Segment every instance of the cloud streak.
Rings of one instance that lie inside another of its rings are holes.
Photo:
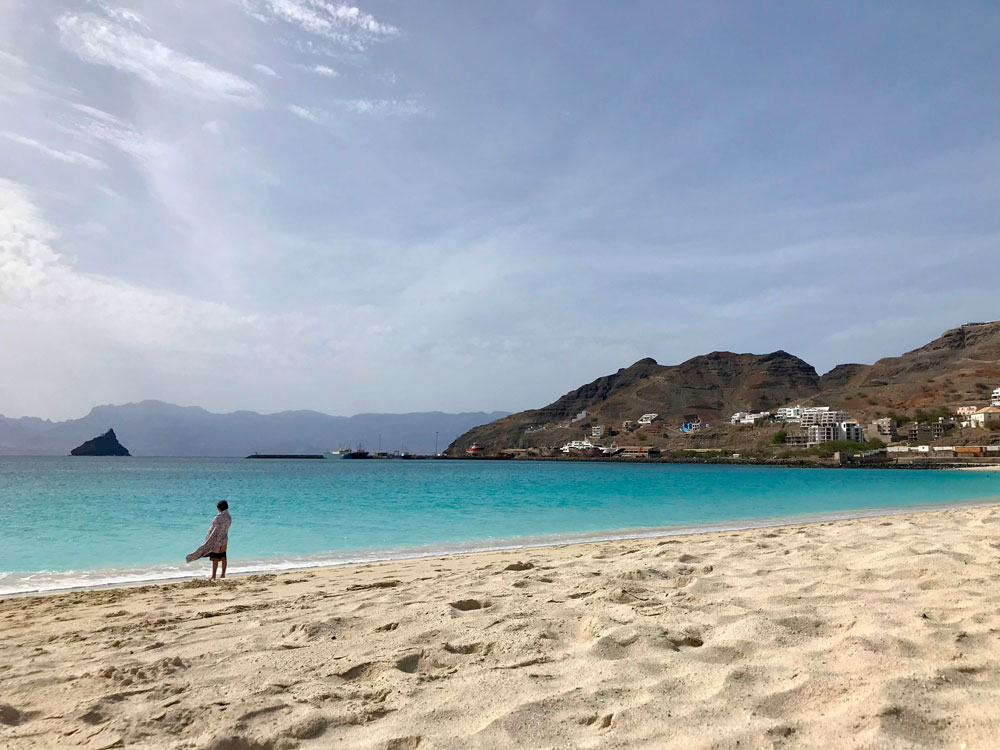
[[[370,14],[362,12],[359,8],[341,3],[329,2],[325,0],[237,0],[246,12],[254,18],[265,23],[282,22],[314,36],[320,37],[356,51],[362,51],[371,44],[398,36],[400,32],[395,26],[380,22]]]
[[[68,164],[79,165],[94,169],[105,169],[107,165],[97,159],[73,150],[60,150],[49,146],[34,139],[7,131],[0,131],[0,136],[8,140],[33,149],[51,158]]]
[[[62,44],[84,61],[113,68],[136,76],[150,85],[188,95],[243,104],[256,104],[263,98],[257,86],[239,76],[194,59],[118,22],[87,13],[79,14],[65,13],[56,20]]]

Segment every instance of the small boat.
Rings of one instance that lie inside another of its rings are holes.
[[[467,456],[474,457],[482,456],[484,454],[484,450],[483,446],[479,445],[478,443],[474,443],[473,445],[466,449],[465,453]]]

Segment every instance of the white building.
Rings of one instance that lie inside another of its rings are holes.
[[[996,425],[1000,425],[1000,406],[995,406],[991,405],[980,409],[969,418],[970,426],[975,427],[987,427]]]
[[[980,407],[973,405],[964,405],[957,408],[955,413],[959,416],[970,416],[976,412]],[[996,402],[996,390],[993,396],[993,401]]]
[[[844,440],[861,443],[865,442],[864,432],[861,426],[857,421],[849,419],[839,423],[829,424],[813,424],[806,427],[807,445],[815,445],[820,443]]]
[[[583,451],[601,447],[587,440],[577,440],[566,444],[560,448],[561,452],[568,453],[572,451]]]
[[[659,415],[655,413],[649,413],[641,416],[637,421],[640,426],[644,425],[648,425],[652,423],[657,420]]]
[[[758,413],[746,412],[736,412],[731,418],[731,424],[747,424],[751,425],[755,424],[758,419],[770,418],[771,413],[767,411],[757,412]]]
[[[850,413],[843,411],[834,410],[826,406],[821,407],[807,407],[802,409],[800,419],[802,426],[817,425],[837,425],[850,419]]]
[[[1000,406],[1000,386],[992,392],[991,403],[992,406]]]
[[[603,438],[605,434],[606,429],[606,425],[593,425],[591,428],[591,437],[597,439]]]
[[[787,422],[793,422],[798,421],[801,419],[803,408],[801,405],[778,408],[775,413],[776,420]]]

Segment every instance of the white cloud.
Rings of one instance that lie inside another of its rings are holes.
[[[117,22],[91,14],[66,13],[57,20],[62,44],[86,62],[108,66],[133,74],[152,85],[199,97],[249,104],[259,101],[262,93],[254,84],[238,76],[189,57],[166,46],[157,40],[139,33]]]
[[[350,113],[368,115],[390,115],[406,117],[425,113],[426,109],[421,103],[413,99],[401,100],[375,99],[351,99],[337,101],[336,105],[342,110]]]
[[[117,149],[140,161],[151,161],[164,153],[163,145],[137,131],[134,127],[123,120],[102,110],[84,104],[74,103],[70,107],[82,116],[69,127],[60,128],[65,132],[91,143],[100,143]]]
[[[149,30],[148,26],[139,14],[129,9],[117,7],[113,7],[105,3],[99,3],[99,7],[107,16],[116,21],[142,29]]]
[[[276,77],[278,75],[274,69],[264,64],[257,63],[253,66],[255,70],[266,76],[271,77]]]
[[[34,149],[49,157],[66,163],[84,166],[95,169],[103,169],[107,166],[99,160],[73,150],[60,150],[49,146],[34,139],[7,131],[0,131],[0,136],[18,144]]]
[[[157,362],[180,356],[258,358],[281,365],[284,348],[310,324],[298,314],[271,315],[245,312],[228,305],[150,289],[118,280],[77,271],[51,247],[59,235],[48,224],[23,185],[0,178],[0,348],[10,352],[30,345],[51,356],[52,340],[28,341],[25,331],[38,327],[63,337],[69,349],[59,349],[61,362],[92,361],[96,352],[111,346],[119,358],[138,355]]]
[[[278,21],[290,24],[310,34],[333,41],[355,50],[362,50],[370,43],[394,37],[399,34],[399,28],[378,21],[370,14],[362,12],[359,8],[342,3],[329,2],[325,0],[237,0],[247,13],[257,20],[268,23]]]
[[[288,109],[291,113],[304,120],[315,123],[319,123],[321,121],[321,117],[317,113],[310,109],[299,105],[289,105]]]
[[[340,75],[333,69],[324,65],[318,64],[307,68],[309,71],[326,77],[336,77]]]

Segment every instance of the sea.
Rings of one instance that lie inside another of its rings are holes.
[[[1000,498],[1000,472],[813,469],[779,467],[580,462],[406,460],[251,460],[235,458],[162,458],[0,457],[0,595],[186,578],[206,575],[207,560],[186,564],[185,555],[200,546],[220,499],[228,500],[233,521],[228,550],[230,573],[265,572],[370,561],[761,526],[806,520],[833,519],[990,501]]]

